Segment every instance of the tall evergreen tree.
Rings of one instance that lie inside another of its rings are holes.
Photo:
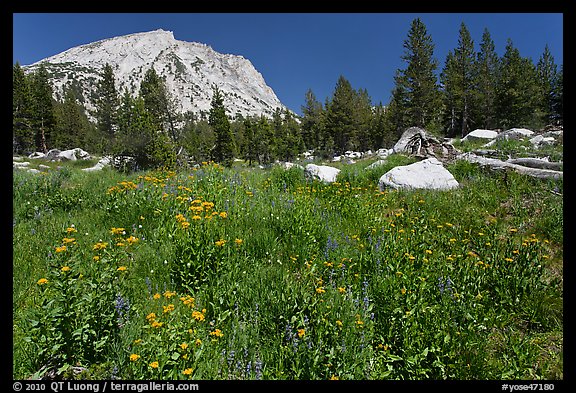
[[[538,86],[540,90],[540,104],[539,106],[542,113],[544,123],[549,124],[553,122],[554,117],[554,110],[553,106],[555,91],[555,85],[558,74],[557,67],[547,44],[543,53],[539,59],[536,68],[538,79]]]
[[[119,103],[119,98],[115,83],[114,73],[111,65],[106,63],[102,71],[101,78],[96,87],[96,99],[95,106],[96,108],[95,117],[97,121],[98,130],[104,135],[108,141],[108,145],[111,146],[111,142],[118,128],[117,119],[117,115]]]
[[[462,23],[459,34],[458,46],[455,51],[455,55],[459,68],[459,77],[460,87],[462,91],[461,114],[461,136],[463,137],[470,132],[471,114],[474,105],[475,77],[475,57],[474,44],[466,25]]]
[[[446,56],[445,65],[440,76],[440,79],[443,86],[443,95],[445,103],[444,119],[444,123],[448,136],[455,136],[455,135],[459,129],[459,119],[458,112],[460,97],[460,92],[458,89],[457,78],[458,69],[457,62],[451,49]]]
[[[216,142],[214,147],[213,156],[213,160],[228,167],[232,166],[234,148],[232,136],[230,129],[230,124],[225,109],[222,95],[217,86],[213,86],[213,94],[209,116],[209,123],[216,136]]]
[[[34,73],[32,77],[31,89],[33,101],[32,102],[32,115],[33,125],[35,132],[35,140],[36,150],[46,153],[51,143],[50,139],[52,130],[55,122],[53,103],[53,90],[49,80],[49,76],[44,64],[41,64]]]
[[[64,88],[64,101],[55,103],[55,123],[52,140],[54,146],[64,149],[78,147],[86,149],[86,141],[89,130],[89,123],[85,113],[85,108],[78,101],[74,90],[69,85]]]
[[[257,153],[258,160],[260,164],[268,164],[274,161],[273,160],[272,141],[274,137],[274,132],[273,128],[267,118],[261,115],[257,123],[256,122],[255,137],[256,142],[255,144]]]
[[[174,100],[167,88],[164,80],[158,75],[152,66],[145,74],[140,86],[139,96],[143,98],[147,110],[151,113],[157,124],[158,128],[168,135],[175,144],[178,141],[177,118],[174,107]]]
[[[301,136],[301,129],[294,116],[288,109],[284,109],[283,114],[283,134],[279,137],[284,140],[283,149],[279,158],[285,161],[292,161],[303,149],[303,142]]]
[[[402,71],[403,70],[396,70],[394,78],[395,86],[393,87],[391,100],[385,112],[385,120],[386,128],[391,135],[394,135],[396,140],[401,136],[405,129],[410,123],[408,116],[408,109],[409,107],[407,82],[406,77]]]
[[[301,129],[304,148],[308,150],[312,150],[318,148],[320,144],[320,138],[323,132],[323,115],[324,109],[321,103],[316,98],[312,90],[308,89],[305,95],[305,104],[301,107],[303,115],[301,122]]]
[[[498,112],[501,126],[505,128],[516,127],[533,127],[535,124],[534,113],[537,108],[538,87],[535,67],[530,59],[522,58],[518,49],[514,47],[511,39],[508,39],[504,56],[503,56],[500,69],[498,91]]]
[[[20,153],[31,152],[34,148],[34,132],[32,124],[32,98],[30,88],[30,83],[29,79],[25,74],[17,61],[13,68],[13,153]]]
[[[355,95],[354,115],[355,123],[354,133],[353,131],[349,145],[353,151],[366,151],[374,147],[374,140],[372,132],[372,121],[374,116],[371,99],[366,89],[359,89]]]
[[[333,140],[334,148],[334,153],[341,154],[353,147],[351,137],[355,131],[355,121],[354,116],[356,93],[349,82],[341,75],[338,80],[331,100],[326,107],[326,121],[325,125],[328,136]]]
[[[384,147],[389,145],[390,141],[390,133],[386,126],[386,109],[381,102],[374,108],[374,112],[371,126],[372,140],[372,148],[376,150]]]
[[[258,160],[257,149],[257,142],[255,134],[255,125],[251,118],[247,118],[243,120],[244,128],[244,159],[248,161],[248,165],[252,167],[252,164]]]
[[[128,156],[134,158],[136,165],[134,169],[143,170],[160,167],[173,167],[175,163],[175,155],[173,150],[173,146],[168,138],[158,129],[158,125],[153,116],[147,109],[142,97],[133,98],[126,89],[121,100],[119,112],[119,129],[117,137],[115,140],[114,155],[119,156]]]
[[[482,39],[476,61],[476,96],[475,100],[477,104],[477,123],[481,125],[483,129],[494,129],[497,125],[497,112],[496,107],[499,66],[499,58],[495,50],[495,45],[487,28],[485,28],[482,37]]]
[[[552,117],[555,124],[563,124],[563,64],[562,64],[554,82],[552,106],[553,113]]]
[[[453,55],[449,53],[443,75],[445,91],[449,91],[448,95],[449,99],[448,106],[451,124],[454,128],[448,130],[452,137],[457,131],[463,138],[469,131],[470,125],[471,109],[473,106],[473,93],[475,89],[474,83],[475,79],[474,67],[475,59],[474,45],[471,37],[466,25],[462,22],[459,32],[458,46],[454,51]]]
[[[409,124],[403,124],[403,128],[410,125],[428,128],[433,127],[438,122],[440,103],[440,96],[435,71],[438,65],[433,53],[434,45],[431,37],[427,32],[425,24],[417,17],[412,23],[408,36],[403,45],[405,50],[401,58],[407,63],[406,69],[400,71],[401,77],[396,78],[396,83],[402,83],[397,89],[398,94],[406,94],[406,108],[399,108],[401,112],[405,109]],[[399,100],[395,105],[400,105]]]

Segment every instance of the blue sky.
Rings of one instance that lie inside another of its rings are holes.
[[[547,43],[557,65],[563,64],[563,13],[270,13],[133,13],[14,13],[13,18],[13,61],[26,65],[76,46],[111,37],[133,33],[161,29],[172,31],[177,40],[201,42],[209,45],[218,52],[241,55],[250,60],[282,102],[295,112],[300,113],[306,91],[310,88],[321,102],[332,95],[338,78],[342,74],[355,89],[366,88],[374,104],[381,102],[387,105],[394,84],[393,77],[397,69],[407,67],[401,59],[404,50],[403,45],[412,21],[418,17],[423,21],[435,45],[435,55],[441,70],[448,51],[457,47],[460,24],[465,23],[478,50],[484,28],[488,28],[500,56],[504,53],[508,37],[521,54],[537,62]]]

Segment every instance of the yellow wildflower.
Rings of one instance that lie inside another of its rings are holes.
[[[226,242],[227,241],[222,239],[220,240],[215,242],[215,245],[220,247],[224,245]]]
[[[171,297],[176,295],[176,293],[171,291],[168,291],[168,290],[163,293],[165,294],[163,294],[165,298],[169,299]]]
[[[325,293],[326,292],[324,288],[322,287],[318,287],[317,289],[316,287],[316,292],[319,294]]]
[[[237,245],[241,245],[243,242],[243,240],[241,239],[236,238],[235,241],[235,242]]]
[[[180,346],[182,350],[186,350],[188,348],[188,344],[187,343],[184,343],[180,344]]]
[[[192,313],[192,317],[196,320],[201,322],[205,320],[205,315],[201,312],[197,311],[193,311]]]
[[[303,338],[301,337],[305,336],[305,329],[298,329],[298,334],[299,338]]]
[[[151,326],[155,328],[159,328],[163,326],[163,322],[153,321],[151,324]]]
[[[336,324],[338,327],[342,327],[343,325],[342,321],[338,320],[336,320]]]
[[[111,233],[114,235],[119,235],[124,233],[125,232],[125,228],[120,228],[112,227],[111,229]]]
[[[155,313],[153,312],[151,313],[146,316],[146,318],[149,322],[155,320],[156,316],[157,317]]]
[[[134,244],[138,242],[139,240],[139,239],[133,236],[131,236],[125,240],[130,244]]]
[[[193,370],[192,368],[188,368],[182,371],[184,372],[181,372],[185,375],[189,375],[192,374]]]
[[[127,269],[127,267],[125,266],[121,266],[117,268],[117,271],[126,271]]]
[[[98,250],[105,249],[108,245],[108,243],[106,242],[98,242],[93,246],[93,250]]]
[[[182,228],[184,229],[188,229],[190,225],[190,223],[186,221],[185,221],[181,223]]]
[[[160,299],[161,295],[158,293],[157,293],[153,295],[153,299],[158,300],[156,299]]]
[[[38,280],[37,283],[39,285],[43,285],[48,283],[49,282],[46,278],[42,278]]]
[[[223,337],[224,334],[223,333],[220,329],[216,329],[208,334],[211,336],[219,337]]]
[[[100,260],[100,256],[97,256],[97,255],[93,257],[93,260],[96,261]]]
[[[68,227],[66,230],[67,234],[74,233],[72,232],[77,232],[77,230],[73,227]]]
[[[56,247],[55,251],[58,253],[66,251],[67,247],[66,246],[62,246],[60,247]]]
[[[407,289],[403,288],[399,291],[403,294],[401,295],[405,295],[406,291],[406,290]]]
[[[221,218],[227,218],[227,213],[225,212],[220,212],[219,215]]]
[[[184,297],[180,297],[180,300],[186,305],[193,307],[194,305],[195,298],[192,297],[188,295]]]
[[[199,338],[195,340],[195,344],[196,346],[200,346],[202,343],[202,342]]]
[[[175,307],[174,304],[170,304],[166,306],[163,306],[163,313],[167,313],[173,311],[174,311]]]
[[[152,368],[157,368],[159,367],[159,363],[156,361],[153,362],[148,365]]]
[[[63,238],[63,243],[67,244],[68,243],[73,243],[75,242],[75,238]]]
[[[340,293],[344,293],[346,292],[346,288],[344,287],[338,287],[339,294]]]
[[[134,362],[138,360],[140,357],[140,355],[136,354],[131,354],[130,357],[130,361]]]

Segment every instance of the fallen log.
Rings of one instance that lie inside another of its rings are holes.
[[[550,162],[544,159],[538,158],[516,158],[514,159],[509,159],[505,162],[507,162],[533,168],[548,169],[557,171],[561,171],[563,167],[563,163],[557,162]]]
[[[563,172],[549,169],[534,168],[509,162],[503,161],[496,159],[481,157],[469,152],[457,156],[456,158],[465,160],[472,163],[477,163],[483,166],[487,166],[495,170],[501,170],[510,169],[519,173],[539,178],[551,178],[558,179],[563,178]]]

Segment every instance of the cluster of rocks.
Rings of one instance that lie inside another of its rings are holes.
[[[88,160],[93,158],[90,154],[80,148],[75,148],[67,150],[51,149],[47,153],[35,152],[27,156],[28,159],[33,160],[43,160],[49,162],[78,161],[76,160]],[[13,156],[13,168],[27,170],[28,172],[37,173],[49,170],[52,167],[42,164],[36,165],[37,168],[30,167],[31,163],[30,161],[25,161],[23,156]],[[110,165],[111,161],[111,157],[102,157],[94,166],[87,168],[83,168],[82,171],[96,171],[101,170],[105,167]]]
[[[508,140],[518,140],[527,139],[534,148],[538,149],[547,146],[553,145],[557,143],[561,143],[563,138],[563,131],[562,127],[557,127],[549,126],[540,133],[535,133],[534,131],[524,128],[512,128],[502,132],[495,130],[476,129],[465,136],[462,140],[463,142],[470,141],[488,141],[483,147],[491,147],[497,144],[498,142]]]
[[[465,160],[498,170],[511,170],[534,177],[545,178],[563,178],[562,163],[550,162],[548,158],[509,158],[506,162],[496,159],[480,157],[473,153],[462,153],[452,145],[453,140],[440,140],[418,127],[410,127],[402,135],[392,149],[380,149],[375,153],[379,159],[364,169],[372,169],[387,163],[387,157],[392,154],[403,154],[418,158],[418,162],[408,165],[394,167],[379,178],[379,189],[419,189],[448,190],[456,188],[460,185],[452,174],[445,168],[443,164],[457,160]],[[543,146],[562,142],[562,128],[545,129],[544,132],[538,134],[525,128],[512,128],[503,132],[495,130],[474,130],[461,140],[463,142],[483,140],[488,142],[482,146],[488,148],[503,140],[518,140],[527,138],[535,149]],[[306,176],[310,179],[315,179],[325,182],[334,182],[340,170],[327,165],[308,164],[304,170]],[[340,161],[344,158],[350,159],[375,155],[371,152],[364,153],[352,152],[346,152],[345,156],[338,156],[331,161]]]

